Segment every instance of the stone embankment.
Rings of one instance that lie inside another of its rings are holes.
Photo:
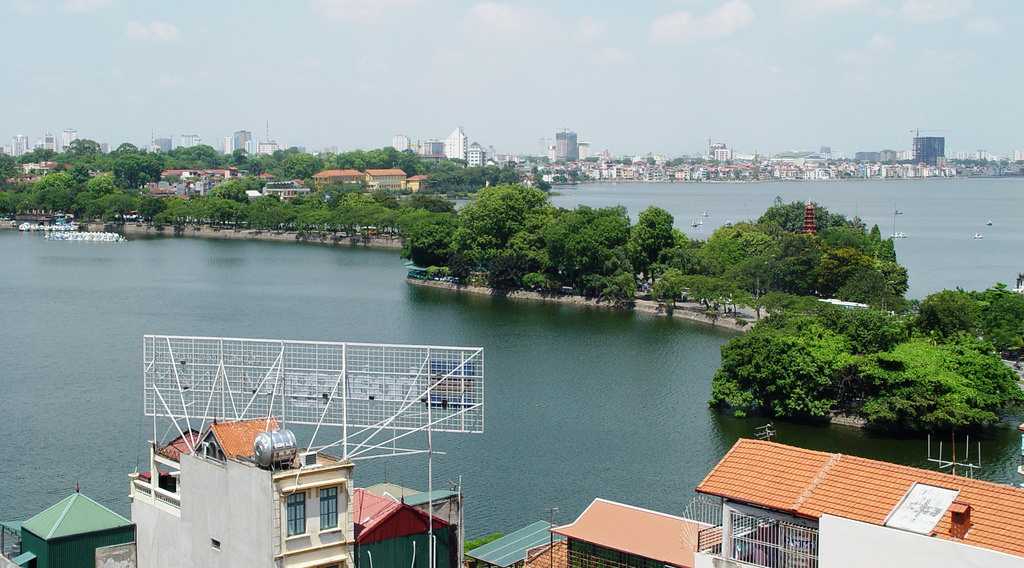
[[[96,222],[83,224],[83,229],[89,231],[102,231],[119,232],[128,237],[177,237],[226,240],[252,240],[286,242],[296,242],[336,246],[362,247],[395,250],[402,248],[402,240],[397,237],[367,237],[359,235],[351,236],[335,233],[308,233],[289,231],[278,231],[222,228],[205,225],[180,227],[166,226],[159,227],[144,223],[105,224]]]
[[[580,296],[572,295],[547,294],[531,291],[520,290],[501,293],[487,287],[463,285],[440,281],[408,278],[407,282],[413,285],[447,290],[475,295],[492,296],[500,296],[515,300],[523,300],[610,309],[622,309],[612,304]],[[650,300],[637,300],[632,309],[640,313],[658,316],[667,316],[709,325],[718,328],[742,333],[750,329],[754,322],[744,319],[738,320],[732,316],[708,317],[698,303],[683,303],[677,304],[671,315],[667,313],[663,305]]]

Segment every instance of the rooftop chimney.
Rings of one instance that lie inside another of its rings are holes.
[[[964,538],[972,526],[971,517],[971,505],[962,501],[954,501],[949,508],[951,515],[951,523],[950,534],[953,538],[960,539]]]

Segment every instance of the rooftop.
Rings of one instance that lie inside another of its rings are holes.
[[[215,422],[210,425],[209,430],[215,437],[221,449],[227,458],[250,457],[254,456],[254,443],[256,438],[260,433],[278,430],[279,426],[276,418],[272,417],[268,419],[260,419],[226,422]]]
[[[692,567],[697,532],[708,525],[663,513],[596,498],[573,523],[551,529],[554,533],[573,539],[679,567]],[[685,535],[693,535],[687,542]]]
[[[915,483],[958,491],[956,501],[971,506],[971,527],[963,539],[955,539],[950,533],[951,524],[950,511],[945,511],[930,535],[1024,557],[1024,489],[853,456],[809,450],[766,441],[740,439],[697,487],[695,491],[811,519],[818,519],[825,514],[877,525],[885,525],[891,513],[903,500]]]
[[[551,537],[549,533],[551,526],[547,521],[537,521],[500,538],[465,553],[466,556],[503,568],[525,560],[529,549],[548,544]]]
[[[335,177],[361,177],[365,174],[357,170],[351,169],[329,169],[317,173],[312,177],[319,179]]]
[[[357,542],[365,543],[375,542],[380,539],[372,533],[393,516],[400,513],[408,515],[407,519],[414,519],[414,523],[404,523],[400,530],[406,534],[418,534],[427,532],[428,522],[428,514],[391,498],[375,495],[362,488],[358,488],[353,491],[353,521],[355,525]],[[435,530],[445,527],[448,523],[436,516],[432,518]],[[402,534],[389,534],[388,538],[403,536]]]
[[[131,521],[105,507],[81,493],[76,492],[34,516],[22,524],[22,528],[45,540],[51,540],[64,537],[113,529],[132,525]]]
[[[385,169],[367,169],[366,174],[373,176],[405,176],[407,175],[403,170],[395,168],[389,168]]]

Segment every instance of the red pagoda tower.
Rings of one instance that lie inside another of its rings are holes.
[[[805,206],[805,212],[803,232],[807,234],[816,234],[815,205],[811,202],[807,202]]]

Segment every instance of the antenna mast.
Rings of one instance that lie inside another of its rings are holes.
[[[933,457],[931,450],[931,435],[929,434],[927,440],[928,448],[927,461],[936,464],[939,470],[950,469],[950,473],[956,477],[957,471],[959,467],[967,478],[974,478],[975,471],[980,470],[982,466],[980,442],[977,442],[977,462],[963,461],[964,462],[957,461],[956,452],[955,433],[952,433],[952,452],[950,461],[943,459],[943,453],[942,442],[939,440],[937,456]],[[970,440],[967,434],[965,441],[966,449],[964,459],[969,461]]]

